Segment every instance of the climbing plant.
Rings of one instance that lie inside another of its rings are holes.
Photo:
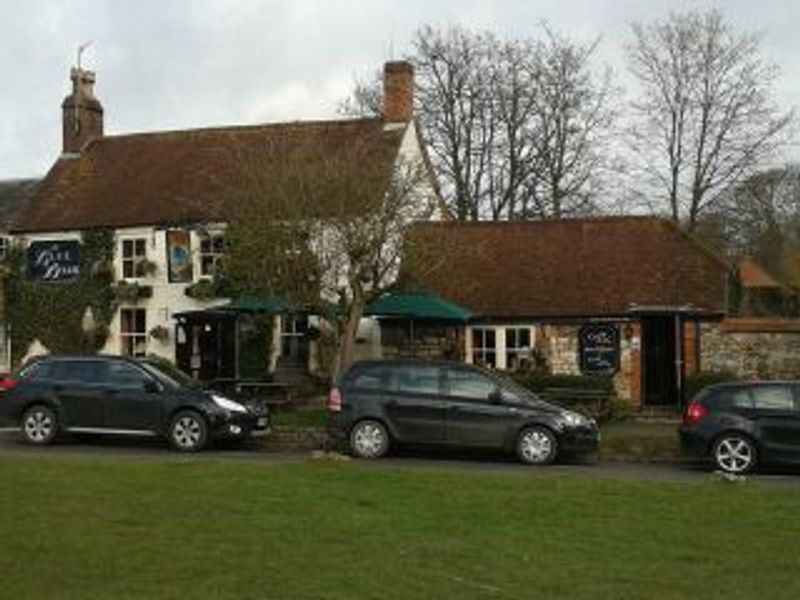
[[[114,239],[112,231],[99,229],[83,231],[80,247],[80,274],[76,280],[65,282],[49,282],[29,279],[26,274],[26,249],[20,245],[11,248],[7,256],[5,273],[6,321],[9,326],[13,360],[16,364],[26,353],[31,343],[37,339],[53,353],[95,354],[105,344],[115,307],[112,287],[113,273]],[[91,308],[95,326],[86,331],[83,323],[87,308]]]

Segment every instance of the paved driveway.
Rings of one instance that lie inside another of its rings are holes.
[[[553,474],[644,481],[659,481],[699,483],[718,476],[699,465],[682,463],[640,463],[612,461],[600,461],[576,462],[545,467],[530,467],[519,464],[507,456],[494,454],[467,452],[462,453],[410,450],[404,450],[377,461],[358,461],[359,467],[371,469],[395,468],[421,470],[448,470],[474,472],[504,473],[527,477]],[[15,430],[0,430],[0,457],[27,456],[97,458],[111,460],[127,460],[192,461],[205,460],[258,461],[268,464],[302,462],[310,459],[310,452],[290,452],[249,448],[214,449],[197,454],[183,454],[172,451],[165,442],[158,440],[102,437],[90,438],[67,438],[52,446],[41,448],[23,444]],[[773,487],[800,489],[800,467],[776,468],[751,476],[760,483]]]

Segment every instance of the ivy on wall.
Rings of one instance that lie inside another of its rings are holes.
[[[112,289],[114,245],[113,233],[108,230],[88,230],[83,232],[80,247],[80,273],[77,280],[66,282],[49,282],[28,279],[26,275],[26,250],[22,247],[11,248],[6,260],[6,317],[12,348],[12,360],[16,364],[23,358],[32,342],[37,339],[50,351],[56,353],[85,354],[95,353],[103,347],[108,336],[110,322],[116,308]],[[87,307],[91,308],[95,326],[85,331],[84,322]]]

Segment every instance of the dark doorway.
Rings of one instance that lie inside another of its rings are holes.
[[[183,371],[200,380],[205,381],[221,378],[236,378],[236,315],[225,315],[224,317],[216,316],[209,318],[187,318],[176,326],[176,365]]]
[[[673,314],[663,316],[650,316],[642,318],[642,381],[643,403],[648,406],[677,406],[679,402],[679,391],[676,367],[677,361],[676,318]]]

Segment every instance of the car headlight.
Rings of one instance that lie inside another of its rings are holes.
[[[222,396],[221,396],[212,393],[211,397],[213,402],[219,407],[223,409],[227,410],[231,412],[246,413],[248,412],[247,408],[243,405],[237,402],[231,400]]]
[[[582,415],[574,412],[569,411],[563,413],[562,417],[566,425],[571,427],[586,426],[590,424],[589,419]]]

